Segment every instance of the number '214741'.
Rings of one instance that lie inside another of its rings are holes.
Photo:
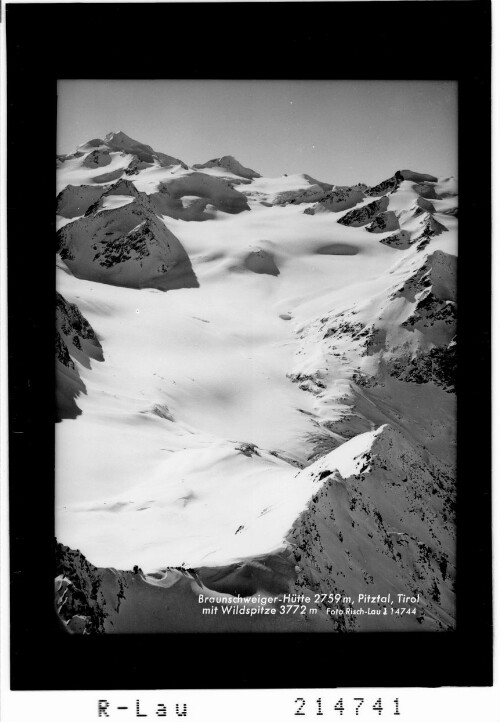
[[[340,698],[335,704],[331,704],[324,702],[322,698],[318,698],[312,703],[306,702],[306,699],[299,697],[295,699],[296,709],[294,713],[295,716],[304,716],[308,715],[323,716],[329,713],[337,713],[341,715],[345,712],[357,715],[359,715],[363,712],[376,712],[379,716],[383,714],[390,715],[400,715],[399,702],[399,698],[395,698],[387,703],[383,703],[381,698],[376,699],[374,702],[361,697],[355,697],[351,699],[346,699],[344,705],[344,698]]]

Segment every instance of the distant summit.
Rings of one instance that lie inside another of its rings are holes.
[[[142,143],[133,139],[121,131],[117,132],[111,132],[106,135],[104,139],[104,144],[115,150],[120,150],[128,152],[132,152],[136,154],[141,153],[154,154],[155,152],[151,146]]]
[[[196,164],[192,167],[199,169],[219,167],[243,178],[251,180],[255,178],[259,178],[262,176],[252,169],[245,167],[237,160],[233,156],[227,155],[222,157],[210,160],[203,164]]]
[[[92,165],[107,165],[109,162],[96,161],[112,151],[126,153],[135,156],[135,164],[138,170],[157,161],[161,167],[167,167],[179,165],[186,169],[189,167],[179,159],[161,152],[154,150],[151,146],[142,143],[130,137],[122,131],[108,133],[104,139],[92,139],[79,147],[78,152],[85,152],[92,151],[88,160],[85,161],[88,167],[92,167]]]
[[[417,183],[428,182],[437,182],[438,178],[432,175],[428,174],[420,173],[406,169],[404,170],[400,170],[395,173],[395,176],[399,179],[412,181]]]

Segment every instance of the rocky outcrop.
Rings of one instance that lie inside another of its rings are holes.
[[[220,567],[201,567],[197,569],[170,567],[145,575],[139,567],[121,571],[93,566],[81,552],[56,543],[56,609],[66,629],[72,633],[97,634],[114,632],[223,631],[244,631],[250,629],[246,617],[221,614],[220,600],[209,605],[220,613],[203,616],[197,596],[233,595],[228,604],[236,608],[240,603],[233,598],[259,594],[275,596],[269,607],[280,608],[286,594],[306,595],[312,600],[305,614],[276,616],[269,621],[263,616],[251,618],[252,631],[316,631],[449,630],[454,628],[455,526],[455,488],[449,470],[388,424],[360,435],[298,472],[305,480],[313,478],[318,488],[286,537],[286,548],[262,557]],[[349,609],[372,609],[371,614],[350,614]],[[378,601],[366,601],[366,597],[379,597]],[[395,612],[403,606],[408,613]]]
[[[152,166],[152,164],[148,162],[140,160],[136,157],[135,157],[124,170],[123,173],[124,175],[129,176],[137,175],[140,171]]]
[[[84,349],[88,356],[97,360],[103,360],[101,346],[93,329],[85,318],[81,313],[77,305],[68,303],[60,293],[56,292],[56,328],[66,344],[70,340],[71,344],[80,351]]]
[[[425,211],[432,214],[436,212],[436,209],[433,203],[429,200],[422,197],[418,197],[416,203],[416,211]]]
[[[259,249],[251,252],[244,258],[244,267],[253,272],[259,274],[265,274],[274,276],[278,276],[280,273],[278,266],[276,264],[273,254],[263,249]]]
[[[429,288],[418,295],[418,299],[412,312],[402,324],[405,329],[418,330],[424,334],[432,331],[433,335],[442,333],[441,324],[450,325],[449,335],[454,335],[456,323],[456,307],[453,301],[439,299]]]
[[[426,199],[437,199],[438,197],[434,184],[430,183],[422,182],[424,183],[418,183],[413,186],[413,189],[422,197]]]
[[[146,575],[137,565],[131,570],[120,570],[93,566],[81,552],[60,544],[55,540],[55,608],[64,627],[70,634],[99,635],[105,633],[226,632],[284,631],[297,632],[330,631],[333,625],[325,614],[311,617],[303,615],[282,615],[276,613],[283,602],[283,594],[288,592],[296,574],[291,553],[287,550],[256,560],[248,560],[242,564],[194,569],[182,567],[170,567]],[[224,613],[223,608],[249,607],[251,603],[232,600],[239,595],[243,598],[257,593],[276,596],[277,601],[268,605],[276,610],[274,616]],[[199,603],[199,595],[217,598],[222,601],[203,604]],[[208,615],[203,614],[203,607],[213,611]]]
[[[319,201],[325,196],[325,189],[320,185],[314,184],[309,187],[284,191],[277,194],[274,199],[273,205],[288,205],[290,204],[297,205]]]
[[[358,227],[366,225],[371,222],[380,214],[386,211],[389,203],[388,197],[384,197],[379,200],[374,201],[357,209],[351,211],[340,218],[337,222],[342,225],[354,227]]]
[[[457,269],[457,257],[439,250],[428,255],[424,262],[418,265],[417,269],[408,275],[402,284],[394,293],[394,297],[403,296],[413,302],[419,292],[431,288],[435,296],[442,300],[456,301]]]
[[[372,187],[366,188],[365,193],[368,196],[375,196],[373,197],[382,196],[394,192],[398,189],[400,185],[403,180],[402,176],[397,173],[391,177]]]
[[[193,168],[199,169],[210,168],[220,168],[228,171],[233,174],[249,180],[261,177],[260,174],[253,170],[244,166],[232,156],[228,155],[222,157],[210,160],[203,164],[194,164]]]
[[[397,232],[380,240],[380,244],[381,243],[400,250],[407,250],[412,245],[411,234],[407,231],[401,230]]]
[[[427,246],[432,238],[448,230],[447,227],[442,224],[438,221],[430,214],[424,214],[422,217],[422,224],[420,232],[412,238],[412,243],[417,243],[417,250],[421,250]]]
[[[101,345],[93,329],[75,304],[68,303],[60,293],[56,293],[56,321],[55,338],[56,360],[56,422],[66,418],[76,418],[81,412],[76,403],[76,398],[82,393],[87,393],[75,364],[75,360],[85,367],[90,368],[90,360],[103,361],[104,359]]]
[[[108,615],[106,611],[107,603],[101,588],[101,578],[96,568],[89,564],[82,554],[55,542],[55,564],[56,568],[55,587],[55,604],[58,615],[69,632],[85,634],[102,634],[105,630],[105,620]],[[118,593],[115,603],[119,603]]]
[[[152,164],[156,162],[162,167],[169,167],[179,165],[187,170],[187,165],[178,159],[161,152],[156,151],[150,146],[139,142],[131,138],[121,131],[115,133],[111,131],[104,139],[104,143],[109,149],[120,152],[130,154],[136,157],[137,161],[148,164]]]
[[[385,212],[378,214],[366,228],[367,231],[373,233],[385,233],[391,231],[399,230],[399,221],[394,211],[385,211]]]
[[[394,629],[447,630],[454,628],[455,606],[453,589],[455,574],[455,545],[454,541],[455,487],[453,476],[438,460],[433,460],[400,432],[387,424],[372,432],[365,433],[331,452],[301,472],[325,480],[287,537],[299,571],[294,590],[298,593],[304,587],[325,595],[320,608],[340,606],[345,614],[335,617],[340,628],[345,631]],[[363,605],[380,611],[372,615],[350,615],[345,610],[359,605],[359,594],[373,596],[390,596],[392,600]],[[395,609],[402,606],[413,611],[396,618]],[[418,602],[397,602],[399,596],[418,598]],[[340,596],[337,606],[329,601],[327,594]]]
[[[84,215],[93,213],[102,206],[98,201],[111,195],[116,195],[127,196],[146,199],[146,194],[140,194],[132,182],[125,180],[119,180],[111,185],[102,186],[88,185],[67,185],[58,195],[56,201],[56,210],[57,214],[65,218],[70,219]]]
[[[75,158],[79,158],[85,155],[85,153],[78,150],[71,154],[58,154],[56,157],[56,167],[60,167],[67,161]]]
[[[455,338],[448,345],[434,347],[425,352],[419,351],[412,357],[402,357],[393,361],[388,366],[389,373],[396,378],[403,381],[420,384],[427,383],[432,383],[443,388],[448,394],[456,391],[457,364],[457,346]]]
[[[359,187],[343,186],[335,186],[333,190],[328,191],[315,205],[309,208],[305,209],[304,213],[311,215],[324,211],[328,212],[340,212],[352,208],[362,201],[366,194]]]
[[[88,154],[83,161],[83,166],[90,168],[95,168],[107,166],[111,163],[111,158],[109,150],[103,149],[96,149]]]
[[[381,243],[401,250],[405,250],[416,244],[418,251],[424,250],[432,238],[448,230],[446,226],[436,220],[432,213],[424,209],[420,202],[426,203],[424,199],[419,199],[416,205],[412,208],[399,214],[399,218],[394,214],[395,220],[392,225],[397,227],[402,227],[402,230],[380,240]],[[405,225],[410,222],[411,231],[405,230]],[[390,223],[384,230],[394,230]],[[415,218],[419,220],[416,227],[412,222]],[[366,230],[373,230],[369,226]],[[381,232],[384,232],[381,225]],[[397,221],[398,226],[394,225]]]
[[[318,180],[305,173],[303,175],[304,179],[308,181],[311,185],[317,185],[321,187],[325,192],[327,192],[331,191],[334,187],[334,185],[332,184],[321,181]]]
[[[106,199],[112,200],[114,195],[119,197],[120,203],[124,198],[133,198],[138,199],[143,207],[150,208],[148,197],[145,193],[139,192],[133,183],[127,179],[120,179],[110,186],[100,187],[101,194],[98,198],[92,205],[88,207],[85,216],[91,216],[106,207]]]
[[[56,213],[64,218],[71,219],[85,214],[89,207],[93,205],[101,196],[103,192],[103,188],[99,186],[83,185],[73,186],[75,185],[67,185],[58,195],[56,201]]]
[[[369,306],[364,302],[333,311],[308,323],[300,332],[300,344],[295,368],[286,375],[303,390],[313,394],[322,419],[315,434],[311,435],[311,460],[371,427],[375,424],[389,423],[405,433],[410,429],[414,438],[448,464],[453,456],[454,432],[453,418],[456,365],[456,257],[441,251],[436,251],[424,258],[414,254],[401,261],[397,268],[399,280],[380,297],[371,299]],[[432,421],[422,417],[421,409],[427,409]],[[334,409],[325,419],[324,408]]]
[[[434,176],[428,174],[424,174],[405,169],[406,170],[398,170],[393,176],[370,188],[366,188],[366,195],[371,196],[380,196],[396,192],[403,181],[412,181],[418,184],[423,183],[425,188],[431,188],[431,183],[437,182],[438,179]],[[417,190],[417,185],[413,187]]]
[[[188,256],[180,242],[140,197],[128,204],[120,207],[93,213],[62,227],[57,234],[57,249],[70,270],[79,278],[135,288],[157,288],[163,290],[198,287],[198,283]]]
[[[432,175],[428,174],[420,173],[409,170],[403,170],[397,171],[396,176],[401,178],[406,181],[412,181],[416,183],[434,183],[438,181],[438,178]]]

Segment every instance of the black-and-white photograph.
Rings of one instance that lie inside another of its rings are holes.
[[[410,2],[189,3],[9,3],[7,10],[7,160],[6,247],[0,255],[8,313],[2,307],[2,388],[0,468],[2,483],[2,619],[3,717],[13,722],[46,718],[58,722],[113,716],[187,716],[195,722],[285,721],[294,716],[395,716],[451,722],[467,722],[493,676],[491,435],[490,8],[487,0]]]
[[[367,81],[65,80],[58,83],[56,392],[57,398],[55,516],[57,613],[68,632],[83,634],[258,631],[275,632],[452,631],[455,627],[456,526],[456,278],[458,214],[457,85],[454,81]]]

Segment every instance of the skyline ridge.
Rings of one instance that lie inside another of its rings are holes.
[[[189,165],[229,154],[240,157],[266,177],[306,172],[314,176],[351,183],[376,181],[375,173],[390,174],[394,168],[422,167],[439,176],[457,175],[457,84],[452,81],[241,81],[154,80],[134,81],[78,80],[59,82],[58,154],[68,153],[84,138],[100,137],[111,128],[120,128],[127,135],[155,148],[163,147]]]

